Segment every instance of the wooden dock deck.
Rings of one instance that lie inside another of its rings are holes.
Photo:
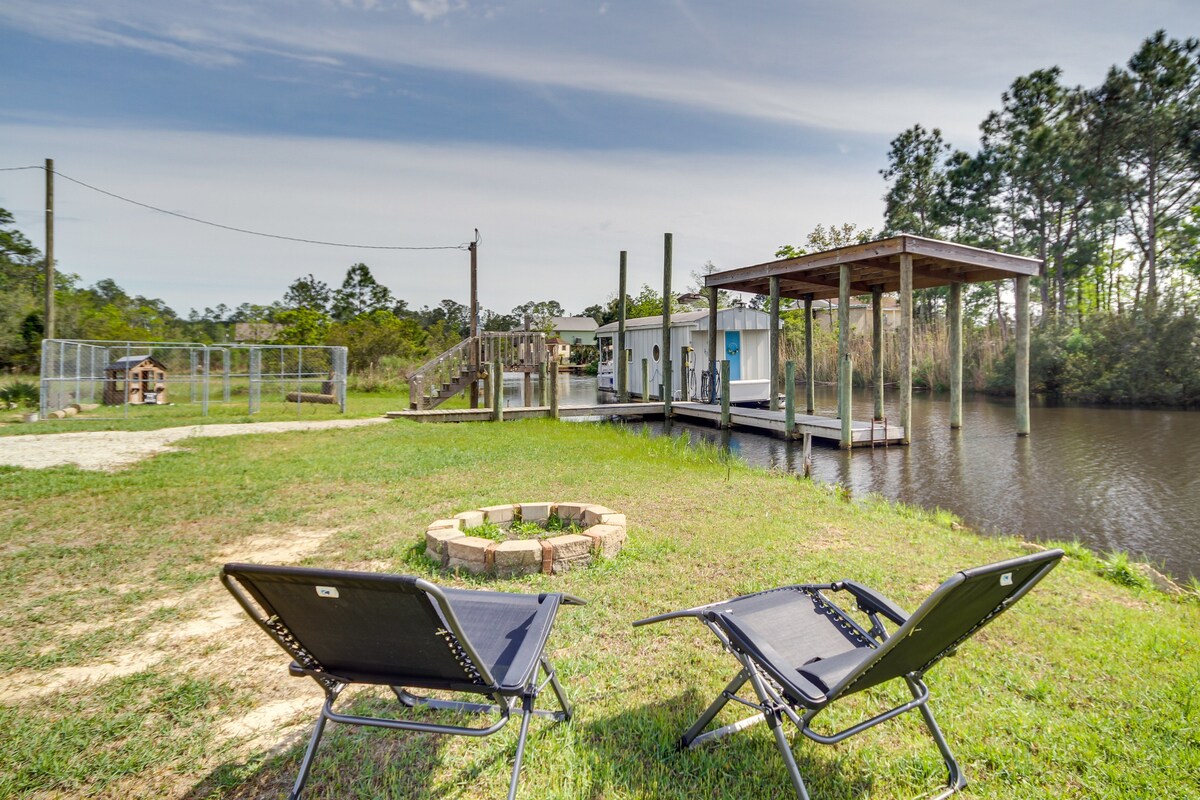
[[[628,417],[661,418],[664,413],[662,401],[648,402],[565,405],[559,407],[559,417]],[[730,409],[732,427],[786,436],[785,412],[735,406]],[[438,409],[418,411],[410,410],[387,412],[386,417],[396,419],[408,419],[420,422],[451,422],[488,421],[493,417],[490,408],[473,409]],[[867,421],[853,421],[851,425],[852,442],[854,447],[900,444],[903,438],[903,430],[897,426]],[[795,435],[811,434],[816,439],[838,444],[841,436],[841,423],[838,419],[813,415],[795,414]],[[673,416],[681,420],[706,422],[715,425],[720,423],[721,407],[697,402],[672,402]],[[525,419],[551,416],[548,406],[530,407],[505,407],[504,419]]]

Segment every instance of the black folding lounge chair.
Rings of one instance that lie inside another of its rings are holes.
[[[640,620],[635,626],[681,617],[695,617],[708,627],[741,664],[741,670],[680,740],[680,746],[690,748],[766,720],[773,733],[799,799],[809,797],[783,728],[782,717],[787,716],[806,737],[823,744],[834,744],[903,713],[918,708],[949,769],[948,787],[936,797],[945,798],[967,785],[928,707],[929,692],[922,677],[935,664],[1024,595],[1061,560],[1062,550],[1050,550],[960,572],[941,584],[911,616],[874,590],[849,580],[826,584],[789,586]],[[914,699],[837,733],[825,734],[812,730],[811,723],[820,712],[841,698],[896,678],[903,678]],[[757,710],[753,716],[706,733],[701,733],[731,699]],[[825,591],[848,591],[872,625],[867,629],[826,597]],[[747,681],[752,686],[758,702],[735,696]],[[898,627],[888,634],[881,617]]]
[[[323,689],[326,697],[290,796],[291,800],[300,798],[326,721],[455,735],[486,736],[502,729],[520,700],[521,721],[508,798],[514,799],[530,720],[534,714],[564,721],[571,716],[571,705],[543,651],[560,604],[582,605],[583,600],[559,593],[532,595],[444,588],[413,576],[227,563],[221,579],[249,615],[292,657],[291,675],[312,677]],[[417,707],[497,715],[490,725],[473,727],[412,720],[348,715],[333,710],[340,693],[349,684],[388,685],[404,709]],[[438,700],[409,692],[411,688],[471,693],[491,698],[491,704]],[[549,683],[562,711],[534,711],[534,700]]]

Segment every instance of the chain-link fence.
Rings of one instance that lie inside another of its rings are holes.
[[[42,341],[40,413],[43,419],[70,416],[82,409],[97,412],[91,418],[110,416],[128,417],[133,409],[198,403],[201,414],[207,416],[211,405],[244,407],[250,415],[269,408],[285,409],[293,405],[299,414],[307,403],[329,405],[345,412],[347,360],[346,347],[278,345],[208,345],[200,343],[87,341],[50,339]]]

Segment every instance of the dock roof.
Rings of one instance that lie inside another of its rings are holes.
[[[884,292],[898,291],[900,287],[900,259],[903,254],[911,254],[913,261],[913,289],[922,289],[961,283],[977,283],[1039,274],[1041,263],[1038,259],[1017,256],[909,234],[902,234],[889,238],[710,274],[704,278],[706,287],[768,295],[770,277],[780,277],[780,296],[797,299],[828,299],[838,297],[839,272],[842,265],[850,266],[851,294],[869,294],[874,286],[881,286]]]

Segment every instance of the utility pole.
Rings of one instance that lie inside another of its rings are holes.
[[[45,163],[45,223],[46,235],[45,258],[45,307],[43,325],[43,339],[54,339],[55,315],[54,235],[54,159],[46,158]]]
[[[477,370],[481,360],[481,345],[477,338],[479,334],[478,325],[477,272],[477,248],[479,241],[479,231],[475,228],[475,239],[469,244],[470,260],[470,334],[475,352],[474,365]],[[469,401],[470,408],[478,408],[478,377],[471,381]]]

